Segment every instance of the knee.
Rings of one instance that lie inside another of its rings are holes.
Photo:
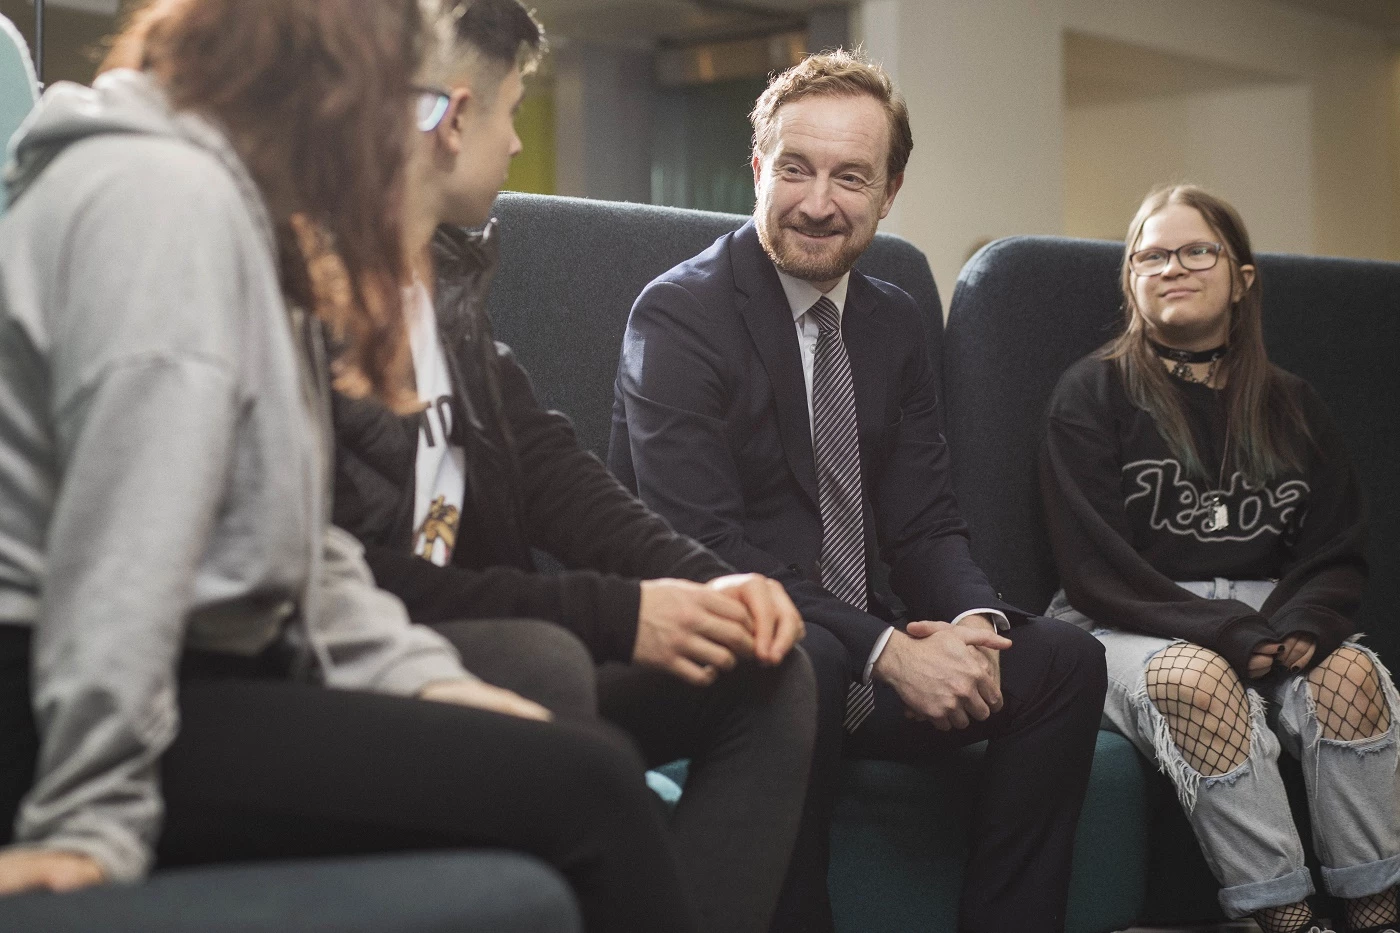
[[[574,634],[555,623],[531,619],[513,618],[443,623],[434,628],[454,645],[467,668],[488,682],[515,691],[561,715],[580,718],[594,718],[597,714],[596,669],[589,651]]]
[[[800,646],[807,658],[813,674],[818,703],[822,708],[833,707],[843,710],[847,686],[850,679],[850,665],[846,648],[833,633],[823,627],[810,625]]]
[[[1247,696],[1239,677],[1221,655],[1203,647],[1187,643],[1177,643],[1167,647],[1152,657],[1146,668],[1146,683],[1148,696],[1165,715],[1190,717],[1192,711],[1219,718],[1231,713],[1248,718]]]
[[[1369,653],[1353,645],[1342,645],[1310,672],[1307,679],[1324,737],[1335,740],[1349,741],[1374,737],[1390,729],[1390,715],[1380,670]]]
[[[835,767],[842,747],[843,724],[847,691],[850,680],[850,665],[846,648],[828,629],[815,625],[808,625],[801,647],[814,677],[815,713],[813,719],[815,734],[813,758],[820,762],[817,767]]]
[[[783,662],[771,671],[772,687],[766,699],[796,734],[810,736],[814,729],[818,692],[815,671],[808,654],[801,646],[795,646]]]
[[[1196,772],[1208,776],[1223,775],[1241,766],[1247,758],[1252,747],[1251,711],[1247,692],[1236,674],[1219,654],[1194,644],[1176,642],[1154,655],[1148,663],[1145,674],[1147,696],[1163,718],[1172,743]],[[1158,755],[1166,754],[1165,744],[1158,744]],[[1157,741],[1165,743],[1165,734]]]
[[[1040,631],[1043,644],[1023,646],[1040,650],[1048,649],[1051,657],[1052,682],[1057,689],[1074,698],[1077,704],[1094,707],[1101,712],[1107,687],[1107,676],[1104,647],[1100,641],[1073,624],[1054,618],[1038,618],[1031,624]]]
[[[1092,690],[1096,690],[1100,696],[1106,691],[1107,676],[1104,646],[1099,640],[1079,627],[1061,620],[1045,620],[1053,623],[1056,649],[1072,673],[1074,681]]]
[[[581,640],[571,632],[556,624],[545,622],[536,622],[529,625],[529,643],[526,649],[528,656],[537,659],[539,679],[547,686],[542,688],[552,700],[546,705],[556,713],[592,718],[597,715],[596,667],[590,652]]]
[[[571,741],[561,743],[560,769],[555,776],[565,795],[581,795],[598,804],[627,807],[640,800],[649,805],[652,801],[645,779],[646,765],[636,747],[624,732],[608,723],[600,722],[561,724],[561,728],[569,733]]]

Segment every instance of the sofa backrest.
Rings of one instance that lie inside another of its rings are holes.
[[[0,14],[0,164],[5,161],[9,140],[32,108],[38,96],[38,84],[26,42],[13,22]],[[0,213],[4,210],[7,198],[4,188],[0,184]]]
[[[1058,585],[1041,512],[1035,465],[1048,398],[1064,369],[1111,338],[1121,323],[1121,299],[1116,284],[1122,244],[1048,237],[1012,237],[989,244],[966,265],[955,288],[944,343],[945,416],[958,501],[973,530],[973,554],[1008,600],[1028,609],[1043,610]],[[1328,405],[1347,440],[1367,494],[1371,515],[1371,578],[1362,617],[1374,646],[1400,662],[1400,486],[1400,377],[1400,263],[1263,254],[1257,259],[1264,290],[1266,343],[1273,361],[1310,381]]]
[[[501,265],[488,304],[497,338],[511,346],[528,372],[543,403],[570,415],[585,447],[605,458],[608,443],[615,377],[623,334],[632,303],[652,279],[711,245],[716,238],[743,225],[747,216],[559,197],[506,193],[498,199],[494,211],[500,222]],[[941,303],[926,258],[910,242],[880,233],[857,267],[868,274],[897,284],[912,295],[925,315],[931,360],[939,360],[942,325]]]

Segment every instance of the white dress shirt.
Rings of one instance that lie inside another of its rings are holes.
[[[812,406],[813,392],[812,388],[815,351],[819,335],[819,327],[814,317],[807,312],[824,294],[836,307],[839,319],[843,319],[850,272],[844,274],[830,291],[824,293],[811,282],[799,279],[777,270],[782,287],[789,303],[797,334],[805,385],[810,429],[814,422]],[[1002,612],[988,608],[977,608],[962,612],[951,621],[955,625],[972,615],[982,615],[991,619],[997,631],[1009,630],[1010,622]],[[863,670],[863,681],[867,682],[871,679],[873,667],[895,629],[891,627],[885,630],[877,640]]]

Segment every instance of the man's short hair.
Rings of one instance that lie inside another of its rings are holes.
[[[456,5],[459,10],[455,30],[456,42],[467,45],[487,62],[503,70],[517,65],[525,75],[533,71],[547,50],[544,28],[531,12],[517,0],[461,0]]]
[[[785,104],[813,96],[843,97],[868,95],[880,103],[889,117],[890,139],[887,167],[887,182],[904,171],[913,148],[913,139],[906,102],[882,67],[871,62],[861,53],[838,49],[811,55],[773,79],[758,101],[749,118],[754,128],[753,154],[760,158],[771,149],[778,110]]]

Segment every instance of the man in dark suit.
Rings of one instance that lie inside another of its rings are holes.
[[[825,886],[829,824],[842,755],[917,760],[990,738],[960,909],[962,931],[1051,931],[1063,928],[1074,831],[1085,790],[1105,688],[1103,652],[1089,635],[1064,623],[1031,616],[1003,602],[969,555],[967,531],[954,502],[921,319],[911,298],[897,287],[850,271],[894,202],[913,143],[906,109],[883,71],[844,52],[816,55],[774,80],[754,110],[756,208],[753,222],[652,282],[633,306],[619,370],[609,466],[651,506],[737,567],[781,580],[808,623],[805,647],[817,671],[820,720],[803,826],[774,927],[783,930],[829,930],[832,924]],[[870,571],[884,561],[890,586],[875,586]]]

